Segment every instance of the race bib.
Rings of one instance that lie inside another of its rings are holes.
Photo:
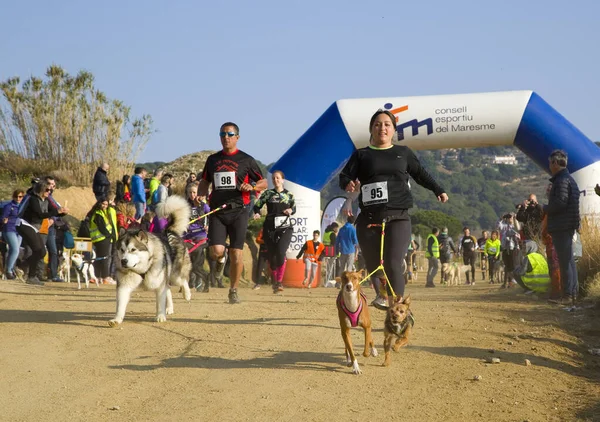
[[[216,172],[214,175],[214,188],[217,190],[236,190],[236,174],[232,171],[228,172]]]
[[[287,228],[291,226],[291,221],[289,217],[285,216],[276,216],[274,219],[274,224],[275,228]]]
[[[377,204],[388,203],[388,195],[387,180],[382,182],[377,182],[364,185],[361,187],[362,199],[363,205],[367,206]]]

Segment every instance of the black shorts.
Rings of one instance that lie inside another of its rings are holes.
[[[225,211],[223,212],[219,211],[209,216],[209,227],[208,232],[209,246],[220,245],[225,246],[228,235],[230,248],[243,250],[248,225],[249,213],[248,208],[240,208],[239,210]]]

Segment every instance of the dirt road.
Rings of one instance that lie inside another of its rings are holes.
[[[146,291],[135,295],[121,329],[110,329],[107,324],[115,308],[115,286],[76,290],[76,284],[47,284],[41,287],[0,280],[0,419],[7,421],[199,421],[363,421],[374,420],[433,421],[547,421],[600,420],[600,358],[586,353],[589,347],[600,347],[598,317],[589,310],[573,314],[523,295],[515,289],[501,291],[488,285],[427,288],[410,284],[416,323],[409,346],[392,356],[392,367],[381,368],[383,357],[358,358],[364,375],[354,376],[344,364],[343,347],[335,305],[336,289],[288,290],[278,297],[267,290],[241,289],[242,305],[228,305],[226,289],[214,289],[208,294],[195,293],[189,305],[176,293],[175,313],[166,324],[153,323],[154,297]],[[376,345],[382,352],[384,313],[370,308],[374,320]],[[353,343],[358,350],[363,340],[362,331],[353,330]],[[499,364],[484,363],[490,356],[500,358]]]

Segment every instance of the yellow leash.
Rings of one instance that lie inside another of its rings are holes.
[[[194,219],[190,220],[191,221],[187,224],[190,224],[203,218],[214,213],[223,209],[226,208],[227,204],[223,204],[223,205],[213,210]]]
[[[363,279],[359,282],[361,284],[370,279],[371,276],[381,269],[383,273],[386,280],[386,283],[390,290],[394,299],[397,297],[392,287],[388,277],[385,271],[384,264],[384,249],[385,231],[385,227],[386,223],[384,219],[381,225],[381,233],[380,256],[380,265]],[[370,224],[366,227],[369,228],[379,226],[379,224]]]

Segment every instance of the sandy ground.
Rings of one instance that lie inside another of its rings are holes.
[[[195,293],[189,305],[176,293],[175,314],[165,323],[153,323],[154,298],[151,292],[136,292],[121,329],[110,329],[107,324],[115,309],[115,287],[106,285],[78,291],[75,284],[47,284],[41,287],[0,280],[0,419],[4,421],[193,421],[356,421],[379,420],[446,421],[547,421],[600,420],[600,358],[586,352],[591,347],[600,347],[597,311],[585,310],[572,314],[512,289],[503,291],[483,283],[474,286],[423,288],[422,283],[409,285],[417,321],[409,346],[392,356],[392,367],[381,367],[383,356],[358,359],[364,374],[356,376],[346,367],[335,305],[336,289],[289,290],[274,296],[269,289],[241,289],[242,305],[228,305],[226,289],[213,289],[207,294]],[[377,347],[382,352],[384,313],[370,307]],[[352,333],[355,349],[361,349],[363,332],[355,328]],[[488,357],[499,357],[500,364],[484,363]],[[374,291],[366,289],[370,300]]]

